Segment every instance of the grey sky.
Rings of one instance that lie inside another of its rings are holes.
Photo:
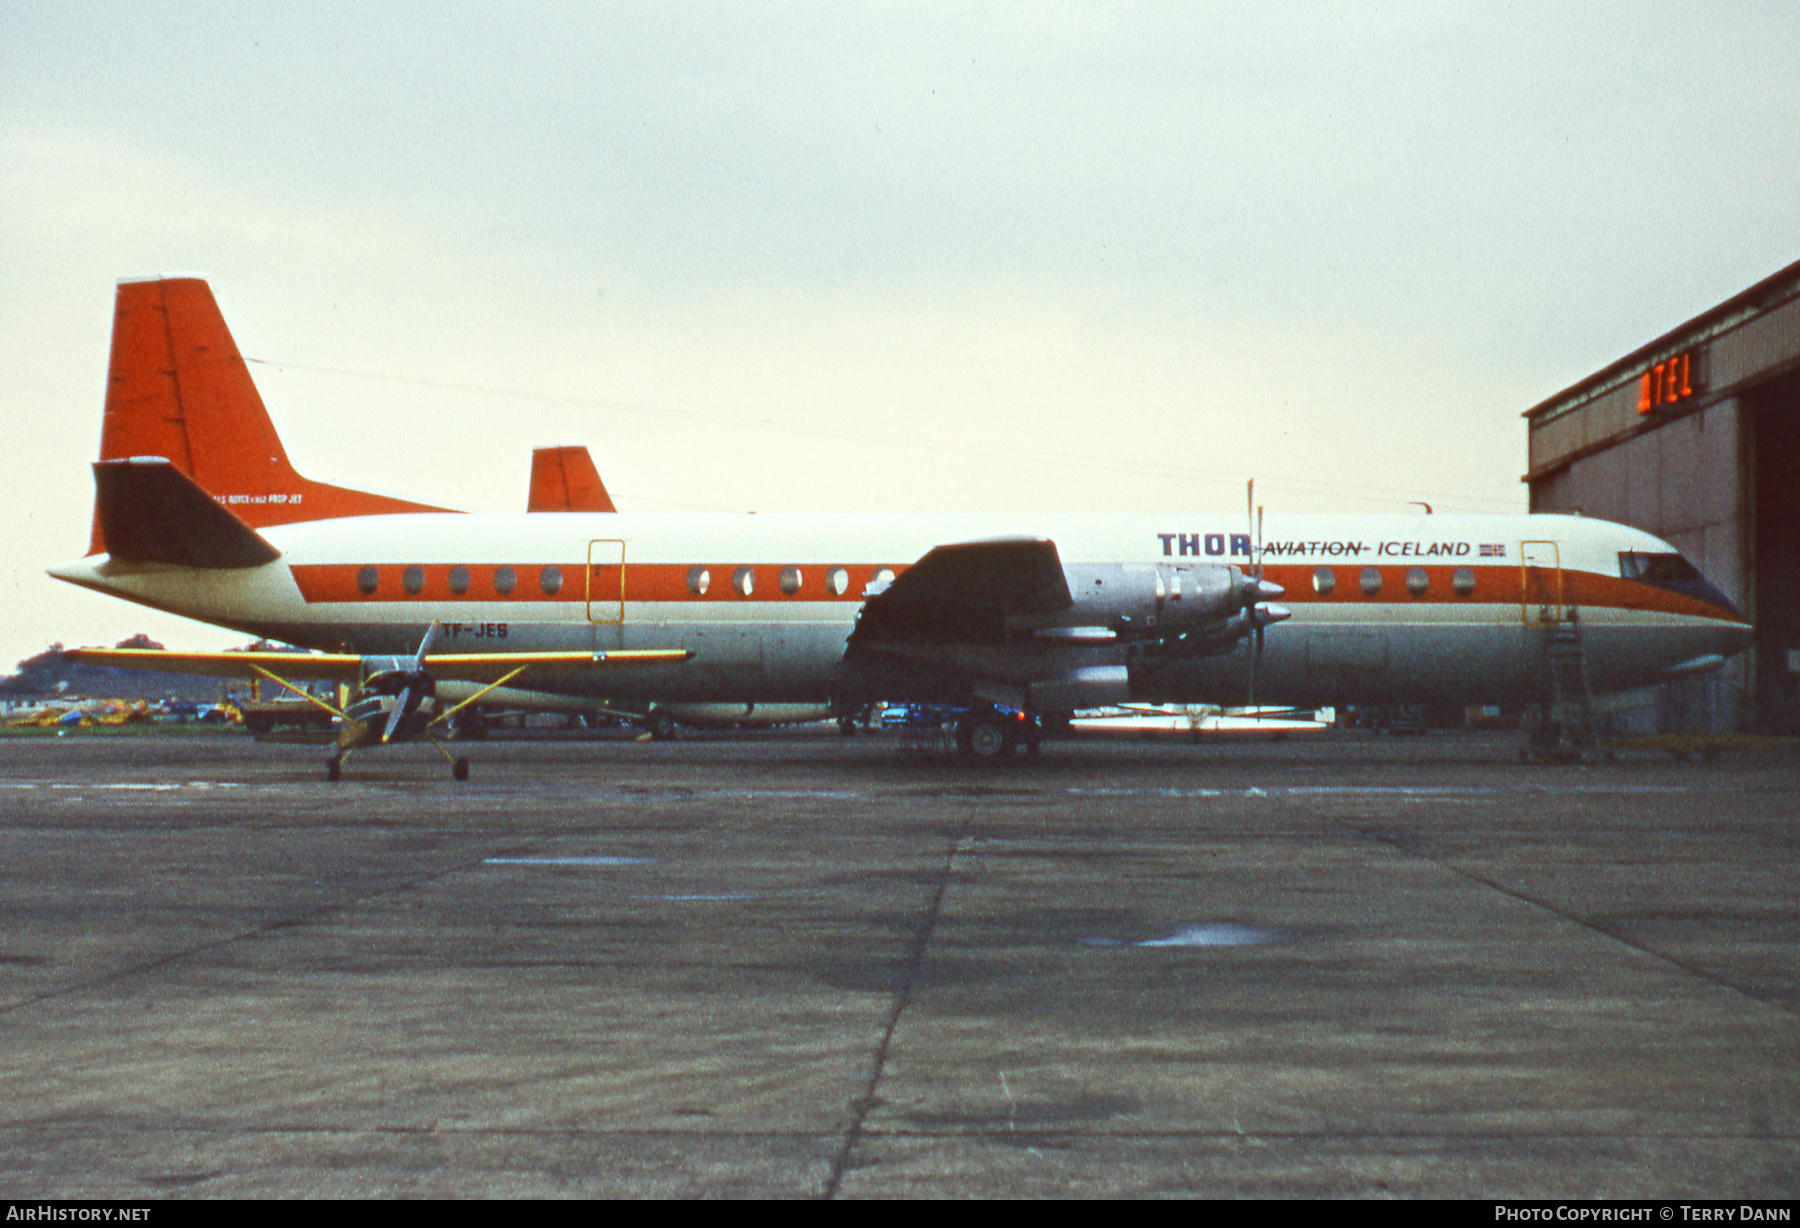
[[[41,571],[84,547],[115,277],[169,271],[205,273],[247,355],[400,380],[257,366],[255,376],[297,465],[310,476],[486,511],[520,508],[533,444],[586,442],[627,510],[1238,509],[1249,473],[1269,507],[1390,511],[1423,497],[1446,509],[1522,509],[1523,408],[1800,255],[1800,10],[1792,5],[1433,5],[1035,6],[965,13],[960,6],[0,6],[0,415],[10,439],[0,654],[15,660],[50,641],[113,642],[141,629],[188,648],[235,639],[65,587]],[[812,431],[734,424],[760,418]]]

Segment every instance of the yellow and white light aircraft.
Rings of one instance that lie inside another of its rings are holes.
[[[1253,528],[1238,514],[1186,510],[1157,515],[749,515],[596,513],[471,515],[312,482],[294,472],[205,282],[181,279],[123,282],[119,288],[89,555],[51,569],[53,577],[168,611],[331,654],[304,659],[389,701],[379,736],[401,737],[440,677],[632,704],[937,702],[965,706],[958,742],[972,756],[997,755],[1035,737],[1036,717],[1115,703],[1517,703],[1536,697],[1543,679],[1546,628],[1579,623],[1594,691],[1627,689],[1715,665],[1750,642],[1751,629],[1739,611],[1669,544],[1633,528],[1575,516],[1273,516]],[[242,674],[246,655],[77,650],[78,660],[125,667]],[[315,676],[287,655],[260,666],[279,681]]]

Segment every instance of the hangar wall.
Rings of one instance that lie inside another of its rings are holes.
[[[1718,673],[1624,697],[1609,718],[1618,732],[1800,732],[1800,494],[1800,266],[1798,261],[1528,411],[1530,505],[1533,512],[1578,512],[1640,527],[1671,542],[1742,608],[1758,627],[1754,649]]]

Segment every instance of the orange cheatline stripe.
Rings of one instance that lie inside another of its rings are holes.
[[[471,580],[467,592],[457,595],[449,585],[454,564],[421,564],[422,585],[416,594],[405,591],[406,564],[293,564],[290,569],[305,601],[309,604],[387,602],[553,603],[618,602],[620,565],[595,563],[591,580],[584,573],[587,565],[579,561],[548,564],[541,562],[510,564],[517,580],[513,593],[501,595],[493,585],[500,564],[467,565]],[[733,575],[741,563],[699,564],[709,571],[709,590],[701,597],[688,589],[688,576],[694,564],[629,563],[625,569],[625,596],[629,602],[861,602],[863,590],[880,571],[904,572],[903,564],[800,565],[800,585],[792,595],[780,591],[781,565],[754,565],[755,586],[747,599],[732,588]],[[826,587],[827,574],[840,565],[849,575],[843,594],[832,594]],[[549,565],[560,569],[561,586],[554,594],[545,592],[539,578]],[[364,566],[374,566],[377,580],[373,593],[363,593],[357,581]]]
[[[563,582],[556,594],[545,593],[538,579],[547,563],[511,563],[518,581],[512,594],[500,594],[492,585],[499,564],[469,565],[469,591],[459,595],[450,589],[451,564],[420,564],[424,584],[416,595],[404,590],[405,563],[376,564],[376,590],[366,595],[357,585],[360,564],[294,564],[290,569],[307,604],[350,604],[380,602],[584,604],[619,601],[619,565],[596,564],[590,587],[581,562],[558,563]],[[1383,581],[1375,596],[1361,592],[1359,565],[1269,564],[1263,570],[1264,577],[1286,588],[1281,604],[1433,605],[1438,604],[1520,604],[1521,569],[1518,565],[1373,565]],[[693,564],[630,563],[625,572],[627,602],[692,603],[861,602],[864,588],[880,570],[906,571],[903,564],[842,564],[850,580],[843,594],[831,594],[824,584],[832,565],[800,565],[801,585],[792,595],[780,591],[781,564],[754,564],[755,584],[751,597],[740,596],[731,585],[738,563],[704,564],[711,580],[707,593],[696,597],[686,583]],[[1641,582],[1587,572],[1562,572],[1562,602],[1578,607],[1635,610],[1736,621],[1728,612],[1703,600]],[[1555,599],[1555,571],[1535,568],[1544,585],[1530,605]],[[1428,579],[1425,593],[1415,597],[1406,588],[1407,573],[1420,566]],[[1454,572],[1468,566],[1476,582],[1467,597],[1454,592]],[[1330,596],[1320,596],[1312,585],[1316,571],[1331,570],[1336,584]]]
[[[1264,577],[1286,588],[1280,604],[1520,604],[1523,575],[1518,563],[1497,565],[1368,565],[1381,575],[1381,585],[1373,597],[1362,592],[1360,578],[1366,567],[1353,564],[1337,566],[1274,564],[1263,567]],[[1562,604],[1579,607],[1634,610],[1733,620],[1729,612],[1707,601],[1643,582],[1591,572],[1564,570],[1561,574]],[[1555,569],[1533,568],[1533,605],[1556,600],[1558,588]],[[1314,573],[1329,570],[1335,575],[1335,590],[1328,596],[1320,596],[1313,588]],[[1467,566],[1476,580],[1467,597],[1454,592],[1454,572]],[[1416,597],[1406,589],[1407,575],[1417,566],[1426,573],[1426,592]]]

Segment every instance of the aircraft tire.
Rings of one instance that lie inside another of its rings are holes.
[[[1008,735],[1006,724],[996,713],[972,714],[958,725],[957,742],[959,751],[965,759],[975,762],[996,762],[1014,748],[1014,741]]]
[[[326,763],[327,769],[326,778],[328,782],[337,782],[341,780],[341,765],[339,759],[334,757]]]
[[[660,741],[674,740],[676,734],[676,723],[669,713],[659,708],[653,708],[647,716],[645,724],[653,740]]]
[[[453,764],[453,778],[457,781],[465,781],[469,778],[470,762],[467,757],[457,757]]]
[[[845,737],[854,737],[857,731],[857,724],[853,717],[841,717],[836,722],[841,735]]]

